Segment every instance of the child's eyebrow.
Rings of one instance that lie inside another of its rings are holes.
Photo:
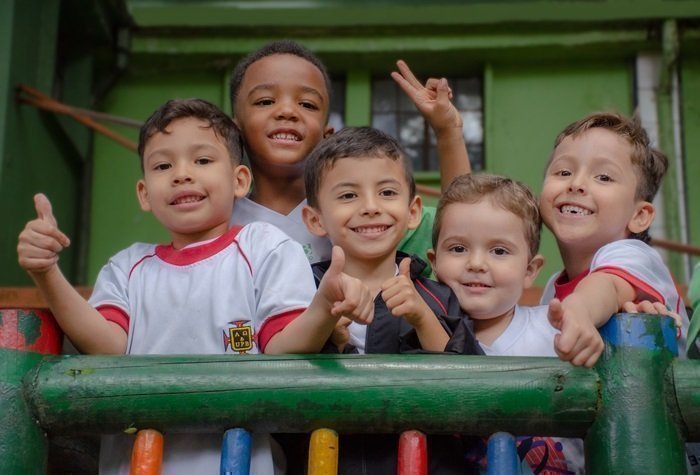
[[[247,95],[248,98],[257,92],[264,91],[271,91],[275,89],[277,85],[273,83],[263,83],[255,86],[251,89]],[[315,88],[308,86],[300,86],[301,92],[316,95],[320,101],[325,103],[326,100],[324,96],[320,91]]]

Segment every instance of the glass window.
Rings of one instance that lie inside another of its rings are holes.
[[[331,97],[330,112],[328,123],[329,126],[334,128],[337,131],[344,127],[345,103],[345,79],[333,78],[332,77],[331,82],[332,93]]]
[[[373,80],[372,89],[372,126],[382,130],[398,139],[413,162],[415,171],[438,171],[438,165],[435,136],[412,102],[392,79],[381,78]],[[453,77],[448,79],[453,95],[452,101],[459,110],[463,120],[463,132],[473,171],[483,170],[483,108],[481,79],[476,77]]]

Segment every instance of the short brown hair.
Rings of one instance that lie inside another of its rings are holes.
[[[141,127],[139,135],[138,151],[142,174],[144,170],[144,159],[143,155],[147,142],[155,133],[167,133],[166,130],[170,123],[177,119],[192,118],[199,119],[208,123],[208,125],[222,141],[225,145],[234,164],[239,164],[242,156],[241,140],[238,128],[230,117],[213,104],[201,99],[172,99],[160,106],[146,121]]]
[[[651,145],[650,140],[637,115],[629,117],[616,112],[595,112],[567,126],[555,139],[554,148],[555,150],[566,137],[576,137],[588,130],[595,128],[601,128],[609,131],[626,140],[632,147],[631,162],[638,180],[634,199],[652,202],[660,186],[669,164],[667,156],[661,151]],[[650,239],[648,229],[638,233],[631,234],[629,238],[641,240],[648,243]],[[552,159],[551,155],[547,167]]]
[[[304,178],[306,195],[309,206],[318,208],[318,193],[321,187],[324,172],[331,168],[339,160],[345,158],[386,158],[400,162],[403,166],[405,178],[409,188],[409,198],[414,199],[416,188],[412,167],[412,163],[396,139],[378,129],[364,126],[366,127],[346,127],[322,140],[309,155],[306,160]]]
[[[441,230],[444,211],[448,205],[456,203],[464,203],[473,204],[488,200],[495,205],[514,214],[522,220],[525,237],[529,247],[529,259],[536,255],[539,249],[542,223],[537,200],[527,185],[504,176],[485,174],[467,174],[456,177],[442,194],[437,207],[433,229],[432,240],[433,246],[436,250]]]
[[[595,128],[601,128],[610,131],[626,140],[633,148],[631,161],[635,169],[638,180],[635,199],[652,202],[668,168],[668,159],[664,153],[651,145],[647,132],[642,126],[638,116],[628,117],[616,112],[595,112],[567,126],[555,139],[554,150],[567,137],[576,137],[588,130]]]

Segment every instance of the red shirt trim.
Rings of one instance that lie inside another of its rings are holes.
[[[568,278],[566,272],[562,272],[559,276],[555,281],[554,285],[555,289],[555,297],[561,300],[569,296],[573,292],[580,281],[589,274],[588,269],[578,275],[572,280],[567,280]]]
[[[208,243],[177,250],[171,244],[167,245],[160,245],[156,247],[155,254],[164,261],[173,265],[184,266],[198,262],[217,254],[234,242],[235,239],[242,227],[238,226],[233,226],[225,233],[219,237]]]
[[[418,284],[427,294],[431,296],[434,300],[440,307],[444,315],[447,315],[447,310],[443,304],[421,281],[416,279],[415,281],[414,279],[414,284]]]
[[[129,331],[129,315],[120,308],[112,305],[105,305],[96,308],[99,313],[108,321],[115,323],[121,327],[128,335]]]
[[[658,301],[665,305],[666,305],[665,299],[661,292],[651,286],[646,282],[641,280],[623,269],[618,267],[608,266],[610,267],[601,267],[595,270],[600,271],[620,277],[631,285],[637,291],[635,302],[637,302],[649,298],[653,301]]]
[[[261,353],[264,353],[265,348],[273,336],[282,330],[292,321],[305,311],[307,309],[296,309],[298,310],[293,310],[269,317],[263,324],[258,334],[258,345]]]

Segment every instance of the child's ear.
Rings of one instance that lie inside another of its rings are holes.
[[[334,133],[334,128],[330,126],[326,126],[324,130],[323,137],[324,139],[328,137]]]
[[[302,218],[308,230],[313,234],[317,236],[322,237],[327,236],[327,233],[323,225],[320,212],[316,208],[306,205],[302,210]]]
[[[523,289],[530,288],[533,284],[544,264],[544,258],[541,254],[536,254],[530,261],[527,266],[523,285]]]
[[[655,208],[653,204],[647,201],[641,201],[637,204],[637,208],[627,227],[630,232],[635,234],[640,233],[648,229],[651,225],[655,216]]]
[[[411,201],[409,205],[409,212],[408,229],[416,229],[421,222],[422,212],[422,199],[420,195],[416,195]]]
[[[248,193],[250,189],[252,179],[250,170],[247,166],[243,165],[239,165],[233,170],[234,186],[234,195],[236,199],[244,198]]]
[[[436,255],[435,251],[432,248],[427,250],[427,255],[430,265],[435,272]]]
[[[136,188],[137,196],[140,206],[143,211],[150,212],[151,208],[150,203],[148,197],[148,193],[144,179],[140,179],[137,183]]]

